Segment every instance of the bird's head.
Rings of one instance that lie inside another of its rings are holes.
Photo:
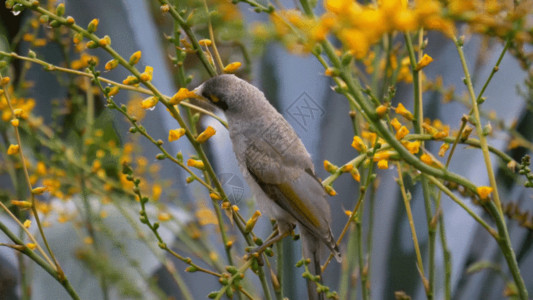
[[[252,85],[234,75],[229,74],[225,74],[210,78],[195,89],[193,91],[200,99],[208,101],[225,112],[235,112],[240,111],[243,106],[246,106],[247,102],[254,101],[257,97],[262,98],[264,97],[260,91]]]

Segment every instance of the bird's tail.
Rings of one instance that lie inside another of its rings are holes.
[[[310,260],[308,267],[309,272],[314,276],[319,276],[318,282],[322,284],[322,276],[320,260],[320,248],[321,244],[319,240],[311,234],[305,230],[302,230],[301,234],[302,238],[302,242],[303,254],[304,258]],[[307,278],[308,300],[325,300],[326,298],[325,293],[317,293],[317,286],[315,282]]]

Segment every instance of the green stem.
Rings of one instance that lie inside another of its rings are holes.
[[[475,94],[462,46],[462,42],[454,38],[454,40],[465,76],[465,80],[471,101],[476,130],[479,137],[482,152],[490,184],[493,189],[493,199],[494,203],[490,202],[488,207],[496,206],[492,210],[493,216],[498,228],[500,239],[498,243],[503,253],[511,272],[518,290],[521,299],[524,300],[528,299],[528,292],[518,266],[513,248],[511,244],[498,191],[496,179],[493,169],[486,138],[483,132],[477,98]]]
[[[6,234],[17,246],[11,247],[22,253],[28,257],[44,269],[48,273],[57,281],[63,286],[72,299],[79,300],[80,298],[75,291],[66,277],[63,273],[55,270],[53,266],[49,264],[34,252],[24,245],[23,241],[21,240],[4,225],[4,223],[0,222],[0,230]]]

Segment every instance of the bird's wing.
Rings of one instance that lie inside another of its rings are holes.
[[[320,239],[327,240],[329,233],[329,207],[325,199],[325,193],[320,182],[313,173],[312,169],[293,159],[290,159],[291,155],[287,155],[291,150],[281,154],[261,139],[248,145],[245,154],[245,160],[247,169],[253,178],[269,198],[288,213],[303,226],[309,231],[316,235]]]

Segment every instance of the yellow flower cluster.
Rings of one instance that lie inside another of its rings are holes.
[[[19,119],[28,119],[29,115],[35,106],[35,100],[32,98],[23,98],[11,97],[10,100],[15,112],[15,116],[13,116],[9,107],[6,100],[5,95],[1,94],[0,97],[0,113],[2,121],[6,122],[11,120],[15,117]],[[11,87],[8,88],[10,95],[14,95]]]
[[[408,5],[406,0],[382,0],[372,4],[363,5],[351,0],[327,0],[323,3],[327,12],[320,17],[320,25],[336,35],[349,51],[358,58],[362,58],[367,55],[371,46],[379,41],[383,35],[395,31],[411,31],[421,27],[441,31],[450,37],[454,31],[454,26],[451,20],[444,18],[443,14],[444,10],[440,1],[432,0],[416,0],[412,5]]]

